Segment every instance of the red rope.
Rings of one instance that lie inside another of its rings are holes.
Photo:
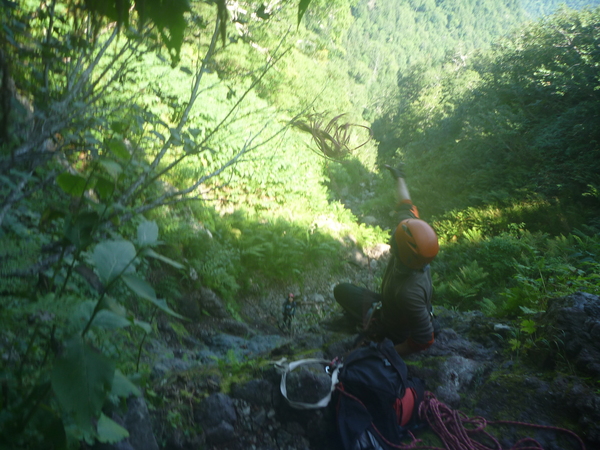
[[[586,450],[585,445],[579,436],[575,433],[567,429],[557,427],[526,423],[515,421],[493,421],[489,424],[514,425],[525,426],[542,429],[545,429],[562,432],[563,433],[568,434],[578,442],[582,450]],[[530,438],[525,438],[515,444],[514,448],[516,449],[518,444],[523,441],[530,440]],[[523,450],[520,447],[519,450]]]
[[[416,446],[420,441],[409,431],[413,441],[408,444],[395,444],[387,440],[372,422],[371,425],[380,438],[390,447],[401,450],[503,450],[497,439],[485,430],[488,424],[517,425],[563,432],[574,438],[579,444],[582,450],[586,450],[585,445],[578,435],[571,431],[563,428],[511,421],[497,421],[489,422],[483,417],[470,418],[459,410],[453,410],[448,406],[440,401],[430,392],[425,392],[425,396],[419,407],[418,415],[421,420],[427,422],[434,433],[442,440],[444,447]],[[534,438],[523,438],[516,443],[508,450],[545,450]],[[476,434],[480,434],[490,441],[493,447],[488,446],[470,437]],[[336,389],[342,394],[364,405],[361,400],[344,390],[339,384]]]
[[[419,418],[428,422],[429,426],[442,440],[447,450],[503,450],[498,440],[484,430],[490,424],[517,425],[557,431],[568,434],[578,442],[582,450],[587,449],[578,435],[569,430],[557,427],[548,426],[512,421],[498,421],[488,422],[482,417],[470,418],[460,411],[454,410],[438,400],[431,392],[426,392],[424,399],[419,407]],[[510,450],[544,450],[540,443],[531,438],[524,438],[512,446]],[[480,433],[491,442],[493,447],[487,446],[469,436]],[[471,427],[466,429],[465,425]]]

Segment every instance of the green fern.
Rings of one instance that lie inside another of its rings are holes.
[[[479,302],[479,308],[482,313],[487,316],[490,317],[496,316],[497,312],[498,312],[498,308],[494,302],[490,299],[485,297]]]

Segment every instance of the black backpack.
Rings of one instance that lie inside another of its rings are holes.
[[[401,440],[407,436],[408,429],[416,425],[418,406],[423,399],[424,387],[420,380],[408,377],[406,364],[395,350],[393,344],[388,338],[380,343],[373,342],[352,352],[344,358],[343,365],[339,373],[339,382],[337,386],[335,406],[339,438],[342,448],[346,450],[390,450],[401,446]],[[404,426],[400,426],[394,405],[408,393],[413,397],[412,410],[408,412],[410,419]]]

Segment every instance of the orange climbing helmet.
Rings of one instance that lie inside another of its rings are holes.
[[[439,245],[436,233],[430,225],[423,220],[410,218],[403,220],[396,229],[394,235],[394,239],[398,250],[397,254],[401,262],[406,266],[412,269],[420,269],[433,260],[439,251]]]

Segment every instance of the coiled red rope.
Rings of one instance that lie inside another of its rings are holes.
[[[514,421],[488,421],[482,417],[469,417],[461,411],[451,409],[448,405],[441,402],[431,392],[426,391],[423,400],[419,406],[418,415],[420,420],[428,423],[433,432],[442,440],[444,447],[421,446],[417,444],[423,441],[418,439],[409,431],[413,441],[407,444],[397,445],[387,440],[372,423],[373,429],[388,446],[401,450],[504,450],[498,440],[484,429],[490,424],[503,425],[516,425],[556,431],[570,435],[579,443],[581,450],[586,450],[585,445],[579,436],[573,432],[563,428],[533,424]],[[509,450],[544,450],[541,444],[532,438],[524,438],[515,443]],[[342,389],[338,387],[338,392],[355,400],[362,404],[359,399]],[[491,443],[491,447],[473,438],[474,435],[479,435],[481,439],[486,439]]]
[[[552,430],[568,434],[578,442],[582,450],[586,449],[585,445],[578,435],[571,431],[563,428],[555,427],[512,421],[498,421],[488,422],[484,417],[476,417],[470,418],[459,410],[453,410],[448,406],[435,398],[434,394],[426,391],[424,399],[420,405],[418,413],[421,420],[427,422],[432,430],[443,442],[446,450],[503,450],[497,439],[485,430],[488,424],[505,425],[516,425],[542,429]],[[544,450],[541,444],[531,438],[524,438],[513,445],[509,450]],[[471,437],[477,434],[490,442],[492,446],[486,445]]]

